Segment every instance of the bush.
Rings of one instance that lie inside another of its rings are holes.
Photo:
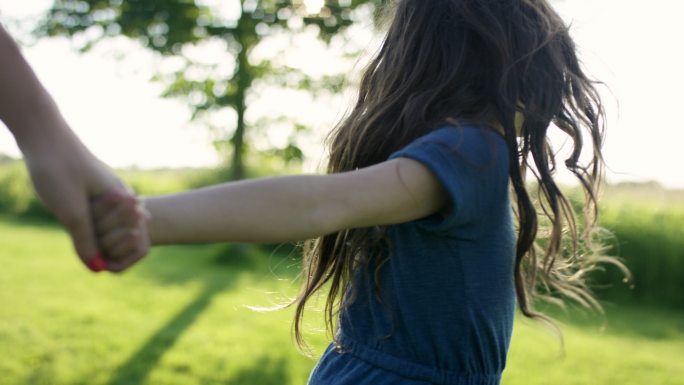
[[[154,195],[172,193],[219,182],[222,175],[217,171],[206,169],[191,169],[169,170],[152,170],[151,171],[133,170],[120,170],[114,171],[139,195]],[[0,167],[0,212],[17,216],[48,220],[55,220],[52,215],[41,202],[35,193],[25,166],[21,160],[1,162]]]
[[[684,290],[682,284],[684,280],[684,193],[660,188],[655,184],[641,185],[625,185],[609,188],[602,200],[601,225],[614,233],[617,241],[609,254],[621,257],[634,275],[634,288],[622,282],[623,275],[617,268],[609,267],[606,273],[596,272],[592,278],[600,298],[615,301],[664,304],[684,308]],[[177,192],[222,182],[229,173],[225,169],[143,170],[125,170],[117,172],[139,195],[153,195]],[[40,202],[33,190],[26,169],[21,161],[8,161],[0,163],[0,212],[46,220],[53,220],[52,216]],[[262,167],[255,171],[250,172],[250,176],[268,175],[268,167]],[[582,205],[576,191],[571,191],[570,196],[574,206]]]
[[[0,212],[8,213],[19,216],[24,216],[49,220],[53,219],[52,215],[41,203],[34,191],[27,171],[23,163],[17,160],[4,162],[0,167]]]
[[[611,269],[605,274],[597,274],[595,284],[609,286],[598,291],[603,298],[613,300],[643,303],[654,303],[678,307],[684,309],[684,235],[684,207],[649,207],[648,202],[632,202],[628,205],[624,202],[619,205],[606,207],[602,212],[602,225],[613,232],[617,241],[610,253],[621,258],[633,274],[633,282],[626,284],[622,282],[623,274],[616,269]]]

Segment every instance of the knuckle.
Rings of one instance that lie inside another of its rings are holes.
[[[125,210],[129,210],[135,208],[137,204],[136,199],[132,197],[128,197],[121,202],[121,207]]]
[[[130,232],[127,239],[126,245],[131,249],[136,249],[141,242],[139,236],[134,232]]]
[[[62,223],[69,231],[74,232],[79,232],[84,230],[86,224],[83,218],[85,218],[85,215],[79,212],[71,212],[64,215],[59,218]]]
[[[112,236],[111,233],[105,233],[98,239],[102,246],[103,246],[111,253],[112,250],[115,244],[115,241]]]
[[[109,206],[106,201],[101,200],[97,200],[91,203],[92,207],[93,210],[96,215],[101,215],[108,210],[108,206]]]
[[[125,207],[125,215],[129,216],[130,217],[136,217],[138,214],[137,206],[134,204],[132,204]]]
[[[138,261],[146,256],[149,250],[145,245],[137,245],[137,247],[132,251],[131,255],[133,260],[137,262]]]
[[[138,259],[142,259],[143,257],[147,256],[150,250],[149,245],[142,245],[137,251],[137,257]]]
[[[96,219],[94,223],[95,230],[99,236],[102,236],[107,233],[107,229],[106,224],[104,221]]]

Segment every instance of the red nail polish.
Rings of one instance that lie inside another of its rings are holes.
[[[94,272],[100,272],[106,270],[106,262],[103,257],[99,254],[89,260],[87,264],[90,269]]]

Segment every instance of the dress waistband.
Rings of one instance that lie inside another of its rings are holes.
[[[386,370],[391,371],[409,379],[428,382],[438,385],[500,385],[501,373],[462,373],[440,369],[424,365],[404,359],[373,349],[358,342],[338,330],[337,341],[341,347],[341,352],[350,354],[370,364]]]

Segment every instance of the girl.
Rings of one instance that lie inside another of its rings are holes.
[[[112,193],[93,203],[97,229],[110,271],[122,271],[142,257],[148,244],[232,241],[269,242],[317,239],[304,257],[304,286],[296,302],[294,333],[301,344],[301,322],[305,304],[322,287],[327,291],[326,319],[335,338],[310,376],[309,384],[445,384],[498,385],[505,364],[516,304],[526,317],[545,318],[533,308],[534,299],[545,294],[564,295],[588,306],[598,306],[585,285],[584,275],[599,259],[588,251],[596,214],[596,190],[602,175],[603,108],[594,84],[582,71],[567,26],[545,0],[396,0],[393,4],[391,24],[383,45],[363,75],[357,103],[331,134],[328,175],[291,176],[230,183],[186,193],[144,199],[152,220],[137,226],[141,214],[135,203]],[[563,164],[576,175],[585,193],[585,213],[579,230],[573,208],[554,182],[556,160],[546,135],[551,127],[566,133],[572,150]],[[539,186],[536,198],[548,229],[542,242],[535,244],[539,222],[534,203],[526,188],[525,170],[532,170]],[[579,159],[588,145],[589,163],[582,165]],[[518,221],[514,227],[512,201]]]

